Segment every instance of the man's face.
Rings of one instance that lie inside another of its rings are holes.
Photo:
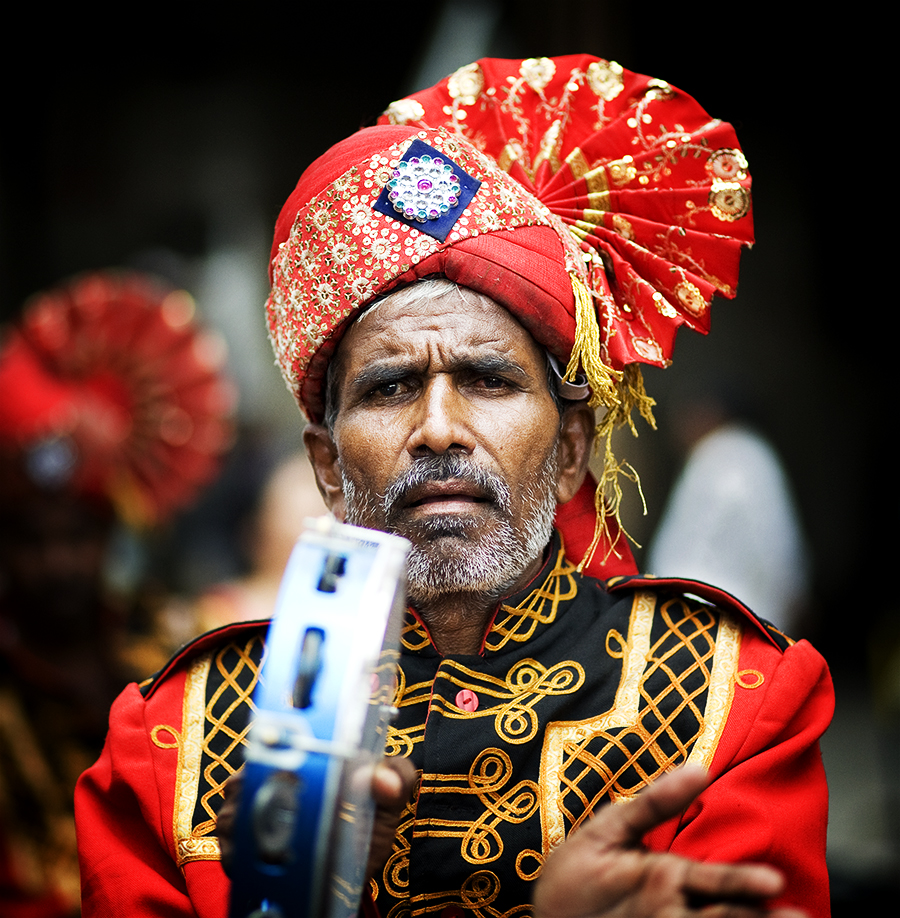
[[[400,534],[414,543],[409,565],[409,593],[415,601],[454,591],[505,592],[534,574],[549,539],[558,497],[560,416],[547,386],[546,356],[529,334],[506,310],[484,295],[451,287],[437,298],[391,296],[357,321],[344,336],[335,358],[337,412],[332,435],[336,450],[334,477],[340,481],[331,505],[347,522]]]

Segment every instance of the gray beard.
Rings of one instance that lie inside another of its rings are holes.
[[[408,594],[414,604],[426,603],[448,593],[476,592],[500,597],[513,585],[530,563],[540,556],[551,538],[557,505],[555,497],[558,445],[554,447],[535,480],[528,485],[524,495],[522,518],[516,527],[512,516],[509,486],[503,478],[480,467],[464,455],[446,454],[419,460],[381,495],[363,493],[341,469],[347,523],[395,533],[410,539],[414,543],[407,562]],[[434,516],[420,522],[404,524],[400,518],[402,501],[411,489],[429,481],[460,480],[475,484],[488,495],[497,511],[492,524],[453,515]]]

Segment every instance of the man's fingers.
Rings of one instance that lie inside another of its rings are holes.
[[[411,798],[417,775],[415,767],[408,759],[400,757],[385,757],[376,767],[372,774],[371,787],[373,797],[377,804],[372,833],[366,876],[370,879],[385,862],[391,853],[395,833],[403,810]]]
[[[683,882],[684,890],[696,898],[707,898],[718,901],[723,899],[740,900],[758,900],[775,898],[784,891],[785,883],[783,876],[779,871],[766,865],[756,864],[728,864],[685,861],[686,867]]]
[[[417,776],[416,769],[410,760],[402,757],[392,757],[383,759],[376,767],[372,776],[372,794],[378,806],[389,809],[402,808],[409,801]]]
[[[217,833],[220,848],[222,867],[229,876],[234,854],[234,831],[240,799],[243,776],[239,772],[230,776],[223,788],[224,801],[219,810],[217,818]]]

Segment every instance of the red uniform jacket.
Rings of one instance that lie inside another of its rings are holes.
[[[543,571],[528,589],[500,604],[479,656],[441,656],[412,612],[402,639],[397,720],[389,732],[387,753],[409,755],[422,773],[414,801],[403,817],[390,861],[373,882],[369,907],[384,916],[398,903],[416,913],[465,910],[487,918],[525,907],[545,856],[601,804],[632,795],[660,773],[685,761],[704,764],[714,780],[686,813],[649,833],[647,845],[700,860],[766,862],[781,868],[789,878],[785,900],[821,917],[830,913],[825,851],[828,794],[817,741],[833,715],[833,693],[825,662],[807,642],[791,643],[725,594],[703,584],[622,577],[606,584],[578,574],[555,542]],[[215,818],[224,781],[239,766],[265,639],[266,623],[250,622],[211,632],[187,647],[149,684],[129,686],[113,707],[105,752],[79,783],[76,800],[85,917],[172,915],[225,918],[229,886],[218,860]]]

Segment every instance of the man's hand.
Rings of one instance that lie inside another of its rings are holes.
[[[224,800],[217,814],[216,829],[219,843],[221,864],[226,874],[230,877],[234,854],[234,832],[240,801],[242,778],[240,771],[231,775],[226,781],[223,787]]]
[[[765,901],[784,892],[784,879],[778,871],[765,865],[729,865],[693,861],[671,854],[649,852],[641,847],[641,839],[648,831],[679,813],[693,801],[708,784],[706,772],[690,765],[664,776],[627,803],[605,807],[548,857],[534,894],[535,918],[680,918],[694,914],[714,918],[755,918],[766,914],[773,918],[802,918],[803,914],[792,909],[767,909]]]
[[[392,845],[402,812],[409,801],[417,778],[417,771],[408,758],[399,757],[385,757],[375,769],[372,780],[372,793],[376,803],[376,808],[366,873],[366,879],[370,879],[384,865],[391,853]]]
[[[371,790],[376,806],[366,878],[371,878],[382,866],[390,855],[392,844],[402,811],[409,801],[417,776],[416,769],[407,758],[383,758],[373,772]],[[240,802],[242,776],[239,772],[229,777],[224,786],[224,801],[217,816],[217,832],[220,848],[222,865],[226,873],[230,875],[234,852],[233,834]]]

